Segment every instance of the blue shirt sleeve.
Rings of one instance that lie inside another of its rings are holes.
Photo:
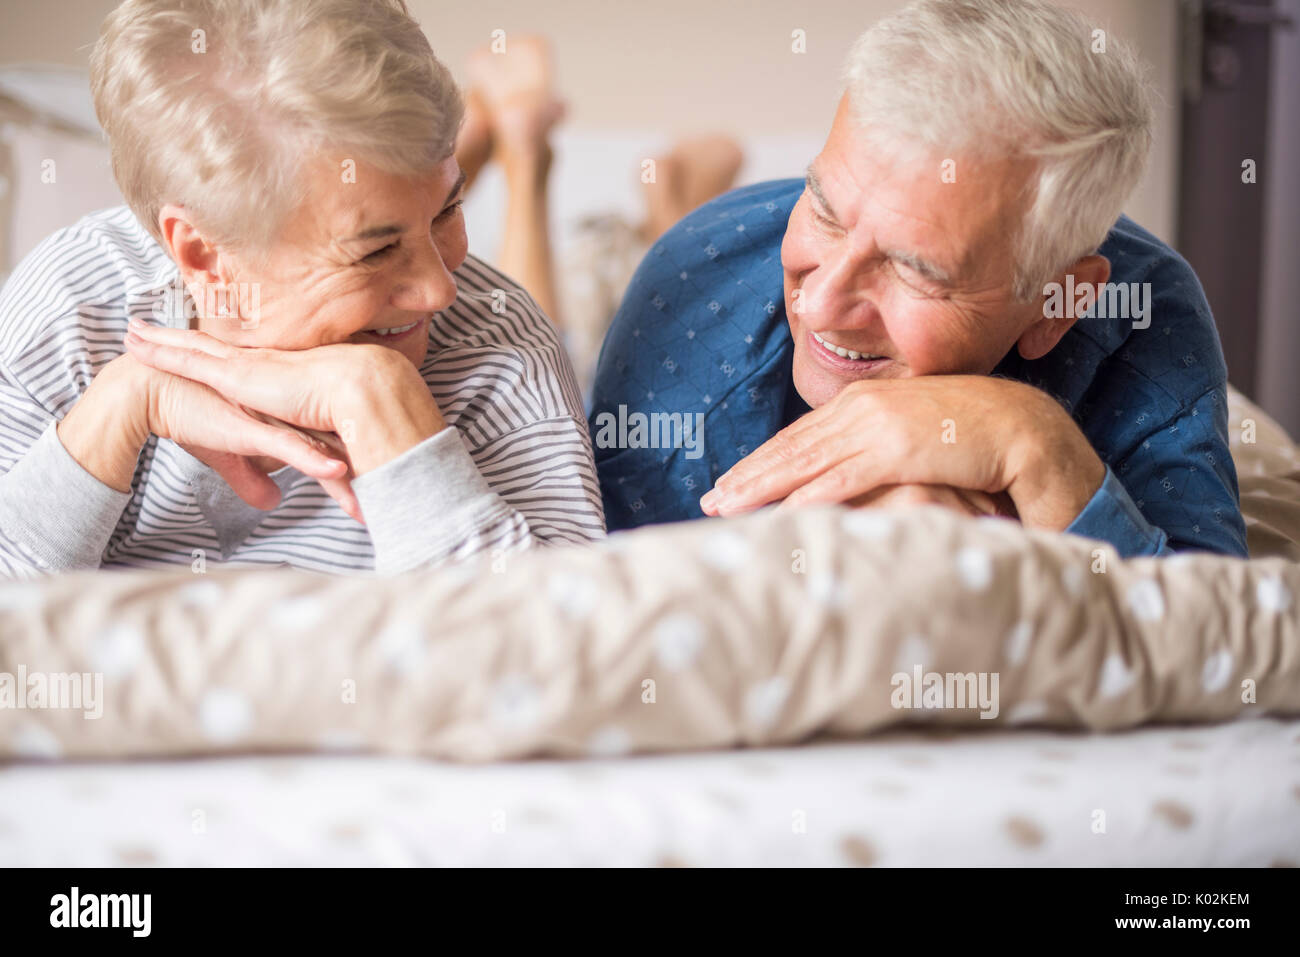
[[[1114,546],[1123,557],[1160,556],[1172,553],[1166,533],[1153,525],[1143,516],[1111,468],[1107,466],[1103,483],[1086,506],[1065,531],[1088,538],[1103,540]]]
[[[802,403],[794,393],[791,371],[792,346],[785,315],[779,252],[790,212],[803,190],[803,180],[784,180],[742,187],[705,204],[675,225],[652,246],[632,279],[602,347],[595,378],[589,424],[609,531],[704,517],[697,502],[719,476],[781,429]],[[666,443],[653,417],[673,417],[698,422],[699,448]],[[648,420],[652,427],[640,430],[635,423]]]
[[[1244,558],[1248,556],[1244,523],[1240,513],[1235,472],[1226,440],[1226,413],[1222,389],[1210,390],[1182,414],[1147,434],[1126,454],[1109,464],[1103,485],[1066,531],[1112,543],[1124,557],[1166,555],[1181,551],[1200,550]]]

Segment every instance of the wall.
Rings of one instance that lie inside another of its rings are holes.
[[[667,0],[638,4],[600,0],[486,0],[452,5],[443,0],[409,0],[439,56],[460,76],[469,50],[488,41],[492,30],[545,33],[554,40],[561,91],[570,103],[569,125],[572,132],[652,129],[671,134],[717,128],[748,136],[821,135],[829,125],[838,89],[838,68],[854,37],[877,17],[902,5],[901,0],[821,0],[797,6],[785,0]],[[1131,214],[1166,239],[1174,235],[1177,127],[1176,0],[1073,0],[1072,4],[1107,29],[1135,43],[1149,63],[1164,98],[1150,171],[1128,208]],[[43,61],[83,65],[111,0],[3,0],[0,63]],[[791,54],[791,32],[798,27],[807,33],[807,54]]]

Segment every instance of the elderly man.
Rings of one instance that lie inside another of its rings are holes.
[[[118,179],[130,206],[94,214],[48,239],[16,270],[0,297],[0,573],[11,578],[82,568],[219,562],[292,565],[319,571],[387,571],[547,543],[587,541],[604,535],[601,508],[579,395],[554,331],[526,293],[468,253],[460,200],[464,179],[452,150],[462,108],[456,86],[399,0],[128,0],[109,16],[92,61],[92,87]]]
[[[602,352],[590,418],[609,529],[708,515],[731,515],[771,503],[879,505],[928,502],[1108,541],[1126,556],[1194,548],[1245,556],[1245,536],[1226,436],[1226,371],[1212,317],[1193,272],[1172,250],[1119,213],[1143,169],[1151,137],[1149,95],[1133,54],[1070,12],[1028,0],[922,0],[866,31],[848,59],[847,86],[825,145],[802,180],[770,183],[736,190],[692,213],[653,247],[631,284]],[[678,442],[612,427],[614,422],[652,422],[655,412],[700,422],[704,442]]]

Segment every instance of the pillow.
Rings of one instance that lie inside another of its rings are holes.
[[[331,578],[294,570],[86,572],[0,589],[0,697],[26,691],[28,705],[46,705],[57,684],[66,706],[0,712],[0,756],[108,757],[344,747],[472,760],[787,744],[821,733],[859,735],[911,721],[986,728],[1018,723],[1106,732],[1154,721],[1208,722],[1261,713],[1300,713],[1300,566],[1278,558],[1243,560],[1204,555],[1124,561],[1103,543],[927,508],[890,512],[821,508],[655,527],[619,534],[596,546],[559,548],[385,579]]]
[[[1242,511],[1246,523],[1249,553],[1253,557],[1277,556],[1300,562],[1300,448],[1277,423],[1237,390],[1230,387],[1228,393],[1229,440],[1238,475]]]

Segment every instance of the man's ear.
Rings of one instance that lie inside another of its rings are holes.
[[[1039,301],[1037,316],[1018,339],[1018,351],[1023,358],[1030,360],[1041,358],[1053,349],[1078,318],[1075,313],[1075,301],[1063,302],[1058,315],[1048,315],[1044,298]],[[1071,288],[1077,290],[1090,284],[1096,294],[1110,276],[1110,263],[1104,256],[1093,254],[1081,258],[1054,279],[1062,291],[1062,297],[1068,296]]]
[[[158,216],[158,224],[164,248],[178,266],[185,285],[209,285],[223,282],[221,254],[217,247],[207,240],[194,222],[188,210],[175,205],[168,204],[161,207]]]

